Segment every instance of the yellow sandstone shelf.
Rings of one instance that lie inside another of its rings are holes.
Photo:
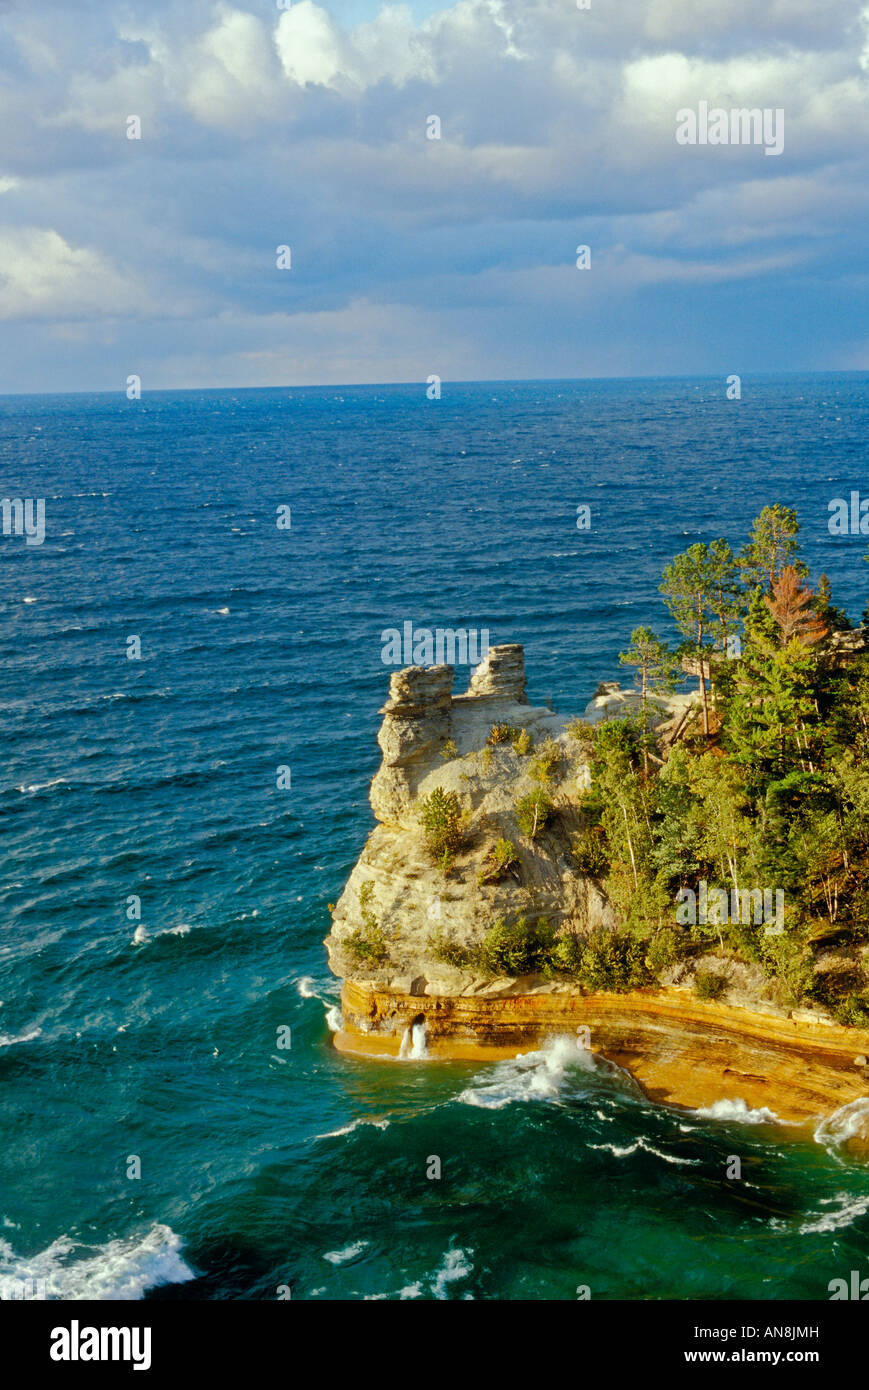
[[[378,990],[347,980],[342,989],[343,1030],[335,1035],[335,1046],[344,1053],[370,1057],[397,1056],[406,1029],[415,1021],[425,1021],[427,1050],[433,1059],[491,1062],[536,1049],[551,1038],[587,1029],[591,1050],[630,1072],[650,1100],[695,1109],[723,1100],[742,1101],[753,1110],[766,1107],[787,1123],[807,1123],[869,1094],[869,1031],[843,1028],[701,1000],[680,989],[653,989],[621,994],[584,994],[542,993],[502,997],[410,995]]]

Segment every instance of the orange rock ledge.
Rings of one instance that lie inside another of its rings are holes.
[[[405,1030],[415,1021],[425,1020],[428,1053],[432,1058],[489,1062],[535,1050],[549,1038],[589,1029],[591,1050],[630,1072],[650,1100],[695,1109],[724,1100],[741,1100],[753,1109],[767,1107],[782,1120],[802,1125],[869,1094],[869,1032],[700,1000],[678,988],[641,990],[623,994],[594,993],[586,994],[542,993],[508,996],[418,996],[380,990],[346,980],[342,992],[343,1029],[334,1036],[335,1046],[345,1054],[397,1057]]]

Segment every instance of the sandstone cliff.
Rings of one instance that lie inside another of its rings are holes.
[[[453,667],[407,668],[392,675],[378,740],[384,759],[371,784],[371,804],[377,821],[334,911],[327,945],[331,970],[344,980],[341,1027],[335,1042],[344,1051],[390,1056],[407,1055],[414,1024],[429,1055],[487,1060],[527,1050],[558,1034],[581,1032],[592,1050],[628,1069],[652,1097],[690,1106],[724,1100],[773,1105],[782,1118],[798,1123],[859,1100],[869,1092],[869,1033],[838,1027],[822,1009],[789,1009],[773,996],[759,968],[729,959],[727,988],[717,1003],[698,1002],[691,987],[693,972],[717,962],[705,953],[662,972],[658,987],[625,994],[592,994],[568,975],[500,976],[446,963],[438,957],[438,938],[477,948],[496,919],[546,919],[561,934],[583,935],[616,926],[610,905],[598,885],[578,871],[572,852],[572,835],[583,828],[582,799],[590,784],[589,743],[574,718],[527,702],[522,646],[494,646],[463,694],[453,694]],[[446,875],[432,860],[420,820],[420,806],[436,787],[456,795],[464,812],[462,842]],[[548,792],[555,812],[547,828],[531,839],[520,831],[516,802],[535,787],[532,765],[542,746],[553,760]],[[582,716],[588,724],[636,707],[637,695],[610,683],[601,685]],[[658,699],[657,733],[664,743],[676,735],[697,704],[695,695]],[[510,872],[492,881],[484,872],[498,839],[511,840],[517,855]],[[379,949],[374,957],[361,956],[353,943],[375,928]],[[495,725],[506,731],[500,741],[489,740]]]
[[[491,648],[486,659],[473,673],[466,693],[453,694],[455,672],[451,666],[409,667],[392,675],[378,740],[384,759],[373,779],[369,797],[377,822],[336,906],[327,942],[331,970],[340,977],[413,994],[438,995],[570,991],[569,981],[481,977],[445,964],[432,954],[432,941],[439,934],[466,948],[478,945],[495,919],[523,916],[532,923],[543,917],[561,932],[582,934],[614,924],[610,906],[594,881],[579,874],[571,853],[571,836],[584,825],[579,803],[589,784],[588,746],[568,732],[574,718],[527,702],[523,647],[508,643]],[[420,804],[437,786],[458,796],[466,818],[463,844],[447,877],[430,859],[419,818]],[[555,809],[550,827],[531,840],[517,826],[516,802],[536,786],[531,774],[535,753],[550,740],[560,752],[548,791]],[[599,687],[584,716],[590,723],[636,704],[636,695],[610,683]],[[499,837],[513,842],[519,863],[501,882],[479,883],[484,862]],[[387,954],[376,962],[360,961],[349,946],[363,928],[365,911],[385,938]],[[486,743],[495,724],[526,732],[529,751],[521,752],[510,742]],[[661,703],[661,724],[678,723],[694,697],[682,695]]]

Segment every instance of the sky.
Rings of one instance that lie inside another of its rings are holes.
[[[869,196],[869,5],[846,0],[589,0],[465,0],[382,5],[376,0],[130,0],[0,0],[0,392],[122,390],[129,374],[141,376],[143,390],[404,381],[629,376],[869,369],[867,210]],[[772,157],[758,144],[679,144],[676,112],[701,104],[783,110],[784,149]],[[279,246],[290,247],[290,269],[277,268]],[[576,267],[579,245],[590,247],[588,269]],[[440,120],[440,139],[428,139],[432,115]],[[135,115],[142,138],[127,138]]]

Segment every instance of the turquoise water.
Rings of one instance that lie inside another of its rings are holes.
[[[0,537],[3,750],[0,900],[0,1275],[46,1280],[50,1297],[275,1298],[283,1286],[297,1298],[573,1299],[587,1285],[593,1298],[828,1298],[827,1282],[866,1265],[869,1176],[833,1139],[796,1143],[771,1116],[667,1112],[644,1101],[624,1077],[559,1044],[543,1055],[490,1066],[348,1060],[332,1050],[326,1014],[339,995],[322,948],[329,913],[373,823],[366,788],[379,760],[375,738],[389,673],[380,660],[382,629],[402,625],[489,628],[492,641],[524,642],[531,698],[581,710],[600,679],[619,678],[617,653],[636,624],[663,624],[656,588],[663,563],[690,542],[722,533],[738,543],[764,503],[781,500],[801,509],[806,556],[856,620],[866,598],[865,539],[829,537],[827,501],[860,485],[867,431],[866,376],[746,380],[742,402],[727,402],[717,380],[450,385],[436,404],[418,387],[152,394],[135,403],[113,395],[0,399],[3,495],[46,498],[45,544]],[[592,532],[576,532],[576,506],[592,505]],[[292,506],[292,530],[275,527],[280,505]],[[730,1155],[741,1157],[742,1180],[725,1178]],[[291,767],[291,789],[277,790],[277,767]],[[126,658],[129,636],[141,638],[142,660]],[[277,1047],[281,1027],[292,1028],[291,1049]],[[425,1176],[437,1155],[442,1178]]]

